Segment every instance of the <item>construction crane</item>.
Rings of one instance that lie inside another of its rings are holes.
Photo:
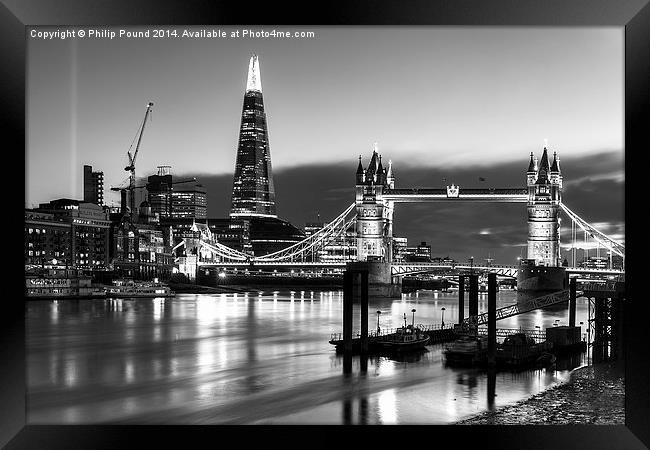
[[[134,153],[130,154],[133,147],[133,141],[127,153],[129,164],[124,170],[130,172],[129,185],[128,189],[130,193],[129,203],[130,211],[132,215],[135,213],[135,193],[134,191],[136,188],[135,184],[136,180],[135,169],[136,160],[141,142],[144,130],[147,120],[151,113],[153,105],[150,101],[147,106],[143,121],[136,135],[137,137],[137,141]]]

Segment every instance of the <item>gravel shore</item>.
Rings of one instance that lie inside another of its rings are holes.
[[[604,363],[599,365],[582,367],[573,371],[569,381],[518,403],[481,414],[456,423],[462,425],[530,425],[591,424],[624,425],[625,421],[624,404],[625,406],[624,373],[622,368],[612,363]]]

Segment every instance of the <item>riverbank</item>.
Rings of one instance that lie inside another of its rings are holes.
[[[576,369],[572,372],[569,381],[518,403],[483,413],[471,418],[458,422],[459,425],[540,425],[544,424],[555,425],[580,424],[625,425],[625,403],[624,372],[621,366],[614,363],[603,363],[593,366],[587,366]]]

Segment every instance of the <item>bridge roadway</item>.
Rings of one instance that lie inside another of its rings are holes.
[[[518,266],[512,265],[493,265],[489,266],[461,264],[429,263],[400,263],[391,265],[391,275],[396,277],[428,272],[437,269],[444,269],[464,271],[491,272],[506,277],[517,277]],[[230,268],[235,269],[271,269],[275,268],[282,269],[345,269],[346,262],[287,262],[255,261],[254,263],[244,262],[221,262],[199,263],[199,267],[220,267],[226,269]],[[567,267],[567,274],[623,275],[624,271],[609,269],[599,269],[572,267]]]
[[[389,189],[384,190],[383,195],[384,200],[397,203],[424,202],[451,201],[505,202],[512,203],[526,203],[529,199],[528,188],[484,188],[480,189],[472,188],[461,188],[454,186],[451,188],[411,188]]]

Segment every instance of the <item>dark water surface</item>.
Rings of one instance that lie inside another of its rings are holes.
[[[178,294],[175,298],[35,301],[27,302],[27,422],[33,424],[131,423],[136,424],[331,424],[354,423],[383,424],[449,424],[488,410],[517,402],[568,379],[571,368],[583,363],[582,358],[547,369],[497,373],[494,405],[488,406],[486,373],[479,370],[444,367],[443,344],[429,345],[426,352],[404,358],[370,357],[363,373],[358,355],[353,358],[352,375],[343,376],[343,360],[328,342],[330,333],[342,331],[342,291],[290,291],[286,290],[232,294]],[[445,323],[456,322],[458,315],[458,293],[423,291],[396,299],[370,300],[369,329],[376,329],[378,309],[382,328],[401,326],[404,312],[411,323],[411,309],[416,308],[415,323],[440,324],[443,312]],[[499,328],[544,329],[556,323],[567,325],[567,306],[517,316],[497,322]],[[497,308],[516,302],[516,292],[502,291],[498,293]],[[587,320],[587,299],[578,298],[576,324]],[[487,309],[487,297],[480,296],[479,312]],[[354,323],[359,324],[359,309],[355,304]]]

